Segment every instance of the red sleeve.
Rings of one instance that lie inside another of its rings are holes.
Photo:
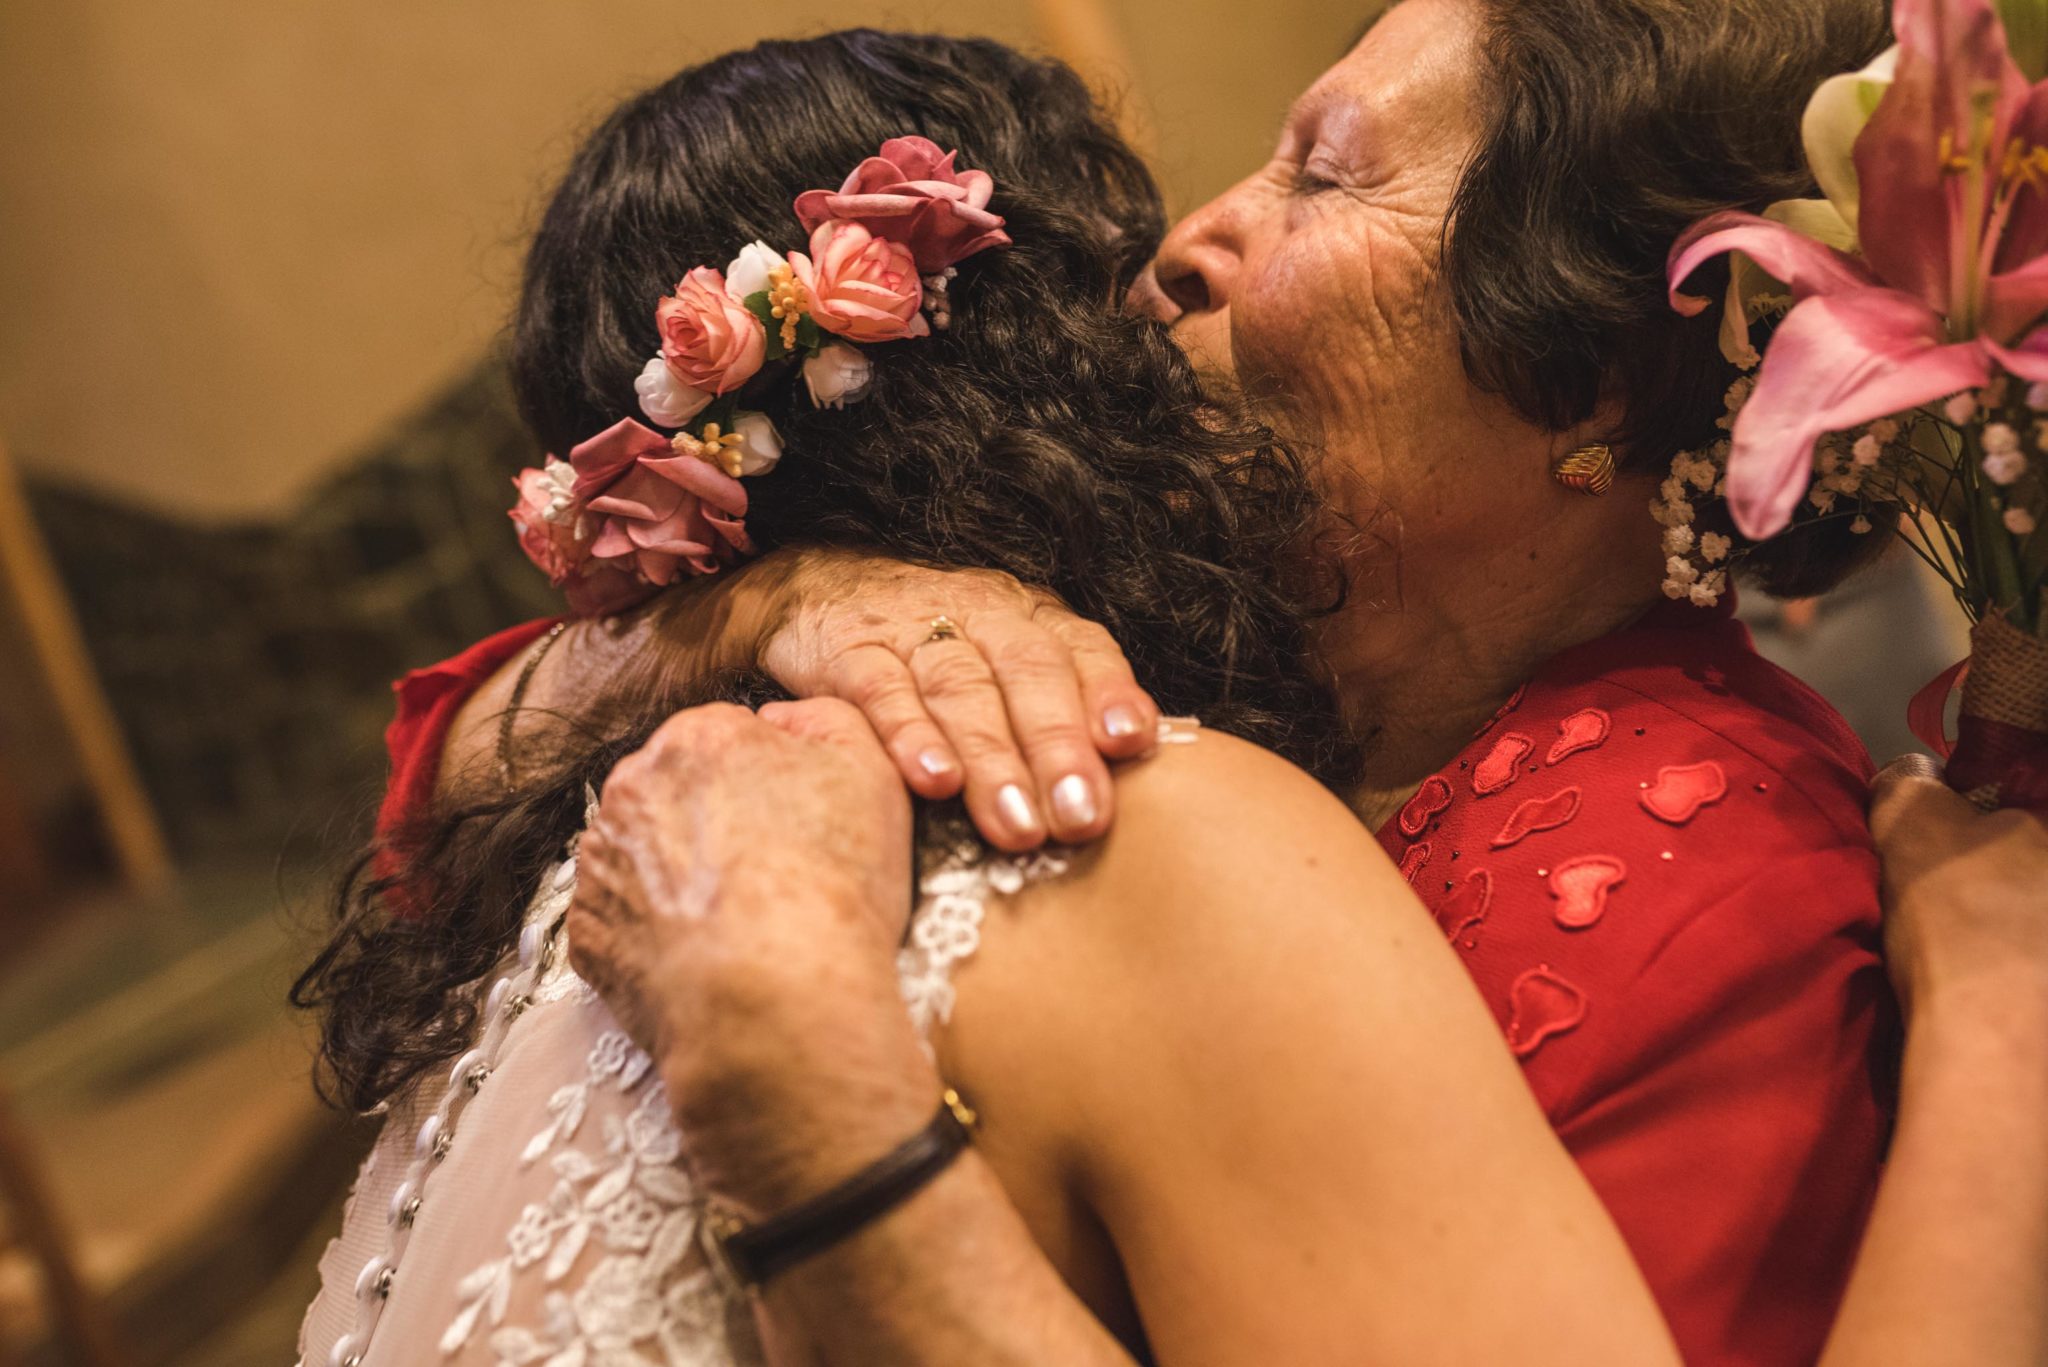
[[[446,739],[460,708],[497,671],[553,626],[558,619],[544,619],[515,626],[482,640],[447,661],[408,673],[393,685],[397,700],[396,713],[385,734],[390,766],[387,787],[377,815],[375,830],[380,841],[388,841],[394,834],[425,813],[432,802]]]
[[[1691,1364],[1805,1364],[1818,1358],[1867,1216],[1887,1126],[1889,1081],[1872,1076],[1893,1017],[1871,915],[1877,868],[1868,848],[1832,846],[1776,861],[1689,918],[1626,989],[1598,1004],[1627,1028],[1606,1035],[1604,1048],[1552,1079],[1547,1109],[1565,1142],[1623,1230]],[[1561,1049],[1552,1062],[1574,1061]]]

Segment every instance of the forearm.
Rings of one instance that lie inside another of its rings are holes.
[[[2048,1360],[2048,1069],[2041,1064],[2040,1041],[2048,1036],[2048,995],[2020,992],[2008,999],[1929,1004],[1917,1014],[1906,1052],[1897,1133],[1878,1201],[1822,1367],[1909,1363],[1917,1367]]]
[[[833,1367],[860,1367],[879,1362],[915,1367],[948,1367],[967,1362],[993,1367],[1133,1367],[1134,1361],[1065,1284],[1038,1247],[988,1165],[970,1149],[945,1173],[904,1205],[832,1249],[785,1272],[768,1286],[763,1303],[773,1328],[808,1343],[813,1361]]]
[[[574,620],[528,674],[538,644],[507,661],[461,708],[443,746],[438,789],[444,798],[484,771],[495,775],[499,732],[507,709],[517,705],[523,715],[514,720],[514,738],[542,724],[546,716],[585,718],[593,707],[610,702],[629,707],[638,700],[669,694],[688,681],[753,666],[782,606],[783,594],[799,556],[795,551],[767,556],[717,580],[692,583],[667,591],[642,607],[615,618]],[[527,676],[523,693],[517,689],[521,675]]]

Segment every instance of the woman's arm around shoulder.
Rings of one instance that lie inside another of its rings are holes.
[[[1294,768],[1246,743],[1212,733],[1121,774],[1119,825],[1073,875],[991,911],[984,951],[966,971],[942,1060],[967,1087],[987,1093],[989,1113],[1058,1118],[1042,1142],[1065,1155],[1067,1177],[1115,1242],[1151,1344],[1161,1363],[1490,1361],[1642,1364],[1675,1360],[1666,1330],[1618,1234],[1547,1125],[1462,968],[1398,874],[1346,806]]]

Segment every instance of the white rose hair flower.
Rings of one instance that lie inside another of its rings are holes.
[[[714,396],[708,392],[688,385],[676,377],[663,356],[657,354],[647,362],[634,386],[644,414],[657,425],[674,428],[684,425],[710,404]]]
[[[847,344],[835,342],[822,348],[818,354],[806,360],[803,367],[803,376],[812,404],[822,409],[837,409],[864,396],[872,377],[872,364],[859,349]]]

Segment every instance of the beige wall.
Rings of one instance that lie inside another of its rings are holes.
[[[973,31],[1028,45],[1076,28],[1057,16],[1089,0],[978,0],[974,3],[783,0],[357,0],[7,0],[0,8],[0,427],[24,464],[203,518],[273,512],[471,361],[500,326],[525,224],[577,135],[621,95],[694,59],[757,39],[861,22]],[[1152,128],[1161,174],[1177,204],[1193,203],[1258,164],[1287,102],[1356,30],[1364,0],[1105,0],[1102,9],[1129,56],[1125,84]]]

